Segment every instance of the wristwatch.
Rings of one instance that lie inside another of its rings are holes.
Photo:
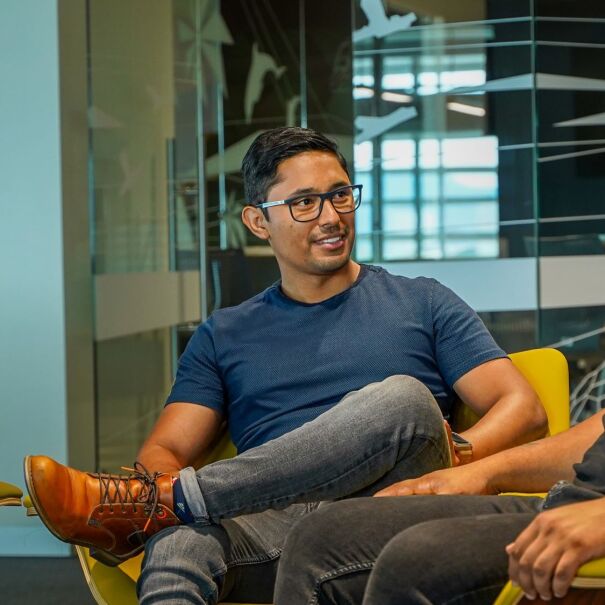
[[[456,432],[452,432],[452,438],[454,445],[454,449],[456,454],[460,461],[460,464],[465,464],[471,462],[473,457],[473,446],[471,442],[466,439]]]

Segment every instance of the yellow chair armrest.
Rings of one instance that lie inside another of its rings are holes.
[[[0,506],[21,506],[22,502],[21,501],[23,494],[22,490],[18,487],[12,484],[5,482],[0,481]]]
[[[581,566],[577,571],[576,576],[572,582],[572,586],[576,588],[599,589],[597,588],[605,589],[605,558],[600,558],[589,562]],[[494,603],[494,605],[515,605],[520,601],[523,596],[521,589],[512,585],[509,581],[503,589]]]
[[[547,494],[546,492],[534,493],[509,492],[503,492],[498,495],[505,496],[515,496],[532,497],[536,497],[545,498]]]
[[[601,559],[596,559],[585,564],[580,567],[576,575],[578,577],[597,577],[605,580],[605,558],[599,558]]]

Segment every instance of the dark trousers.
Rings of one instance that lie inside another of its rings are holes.
[[[327,504],[298,522],[289,535],[280,562],[275,595],[275,605],[408,605],[454,604],[461,605],[491,604],[506,581],[508,560],[504,549],[535,517],[542,502],[541,498],[506,496],[409,496],[394,498],[360,498]]]

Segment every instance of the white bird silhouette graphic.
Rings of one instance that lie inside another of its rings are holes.
[[[396,126],[415,118],[418,114],[415,107],[402,107],[384,116],[357,116],[355,119],[355,127],[362,131],[355,136],[355,142],[360,143],[371,139],[385,133]]]
[[[417,19],[416,13],[411,12],[405,15],[394,15],[387,18],[382,0],[361,0],[360,5],[369,22],[368,24],[360,29],[353,32],[353,41],[358,42],[372,37],[381,38],[398,31],[409,29]]]
[[[252,49],[252,60],[247,79],[244,102],[245,116],[247,124],[251,122],[254,106],[260,99],[263,88],[265,76],[269,73],[273,73],[278,79],[286,69],[286,66],[278,66],[274,58],[269,54],[259,51],[257,43],[254,43]]]

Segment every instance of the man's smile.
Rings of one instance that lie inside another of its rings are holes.
[[[317,245],[326,250],[335,250],[339,249],[343,247],[348,234],[346,233],[342,233],[336,235],[332,234],[315,240],[314,239],[313,244]]]

